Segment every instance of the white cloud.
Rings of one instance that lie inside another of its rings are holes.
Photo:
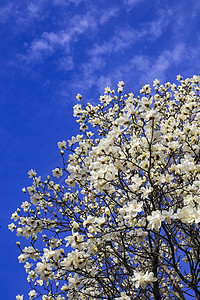
[[[14,9],[14,5],[12,3],[8,3],[8,4],[2,7],[0,7],[0,23],[5,23],[13,13]]]
[[[126,6],[127,10],[129,10],[133,9],[136,5],[140,4],[145,0],[123,0],[124,5]]]
[[[118,12],[119,12],[119,8],[115,7],[111,9],[110,8],[108,12],[107,9],[101,16],[99,22],[101,23],[99,24],[103,24],[107,23],[110,18],[117,16]]]
[[[76,5],[79,5],[80,3],[85,1],[85,2],[88,0],[66,0],[69,2],[67,3],[72,3]],[[59,2],[62,0],[57,0],[55,0]],[[63,2],[64,1],[62,1],[62,2]],[[66,2],[65,1],[65,3],[66,3]]]
[[[58,60],[58,66],[59,70],[68,71],[73,70],[74,66],[74,62],[72,56],[69,56],[62,58]]]
[[[64,54],[68,56],[72,45],[76,42],[80,35],[84,33],[89,30],[95,30],[95,22],[96,22],[94,17],[90,15],[86,15],[83,17],[76,15],[71,21],[67,29],[56,32],[44,32],[40,38],[34,39],[30,45],[27,45],[27,52],[25,55],[21,56],[22,60],[28,63],[31,62],[35,62],[43,60],[46,56],[50,56],[57,50],[62,50]]]
[[[146,35],[146,31],[144,30],[139,31],[129,27],[118,30],[115,33],[111,39],[107,41],[102,42],[104,43],[95,44],[92,49],[88,51],[91,56],[110,54],[112,54],[118,52],[120,52],[129,47]]]
[[[102,43],[96,44],[93,47],[89,52],[91,56],[95,55],[99,55],[112,54],[117,52],[121,52],[126,49],[133,45],[137,42],[143,41],[148,43],[149,40],[154,40],[160,37],[165,29],[169,23],[171,12],[170,10],[159,10],[156,19],[150,22],[141,25],[140,29],[136,29],[132,27],[128,26],[125,27],[115,31],[115,32],[111,39]]]
[[[169,50],[163,50],[159,56],[155,57],[149,57],[145,55],[141,55],[137,56],[130,60],[130,64],[132,68],[136,73],[140,82],[150,83],[156,78],[162,81],[169,80],[169,69],[174,68],[178,69],[181,64],[185,60],[187,56],[186,47],[183,43],[179,43]]]
[[[43,32],[39,38],[35,38],[27,47],[27,51],[25,55],[21,56],[26,63],[41,61],[47,57],[53,55],[57,50],[61,51],[60,54],[65,61],[65,55],[69,56],[69,52],[73,58],[72,46],[79,41],[80,36],[83,34],[89,38],[90,33],[96,33],[100,28],[103,25],[110,20],[109,19],[118,15],[120,7],[112,7],[107,11],[103,10],[103,15],[101,10],[98,10],[96,6],[90,6],[86,14],[73,16],[63,27],[67,27],[63,30],[48,32]],[[92,62],[94,56],[98,56],[113,55],[113,53],[121,53],[136,43],[144,40],[155,39],[161,36],[164,29],[167,25],[169,12],[163,10],[158,13],[157,18],[150,22],[142,24],[138,30],[129,26],[122,28],[116,28],[112,37],[108,41],[104,41],[100,43],[93,44],[91,38],[91,43],[84,49],[89,55],[89,65],[91,60]],[[33,15],[37,15],[39,10],[38,6],[34,4],[29,4],[29,10]],[[54,0],[54,5],[64,2],[61,0]],[[90,66],[94,69],[96,68],[96,64]],[[39,0],[42,3],[47,0]]]
[[[164,8],[166,9],[159,9],[157,12],[157,17],[153,20],[145,24],[145,28],[147,32],[147,37],[148,39],[148,34],[150,39],[156,39],[160,37],[163,33],[163,32],[167,27],[170,23],[171,18],[172,14],[172,10],[170,9]]]
[[[45,1],[39,1],[36,3],[29,3],[27,6],[27,15],[30,17],[28,18],[34,19],[38,19],[42,10],[42,6],[44,2]]]
[[[4,6],[0,6],[0,23],[4,23],[8,21],[10,19],[15,22],[15,25],[19,26],[23,25],[23,29],[31,24],[36,20],[39,21],[49,17],[49,12],[52,8],[53,7],[58,6],[67,8],[70,4],[71,3],[75,4],[77,6],[82,2],[88,0],[53,0],[49,1],[49,0],[26,1],[20,0],[21,1],[12,0],[7,0],[7,4]],[[15,30],[17,29],[16,27]]]

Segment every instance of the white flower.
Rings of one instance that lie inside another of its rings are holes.
[[[37,274],[41,276],[41,279],[44,279],[46,271],[50,271],[51,269],[49,264],[44,260],[42,262],[38,262],[36,266],[35,271]]]
[[[37,173],[36,172],[36,171],[32,169],[28,172],[29,178],[34,177],[35,177]]]
[[[23,300],[23,295],[20,296],[19,293],[16,297],[17,300]]]
[[[105,89],[105,93],[110,93],[111,91],[110,87],[107,86]]]
[[[34,194],[36,191],[35,186],[33,185],[28,187],[27,188],[27,189],[30,195]]]
[[[135,224],[136,217],[139,211],[140,213],[142,210],[143,203],[141,202],[137,202],[137,200],[133,200],[132,202],[128,203],[128,207],[125,208],[126,216],[124,216],[125,221],[126,219],[133,227]],[[123,214],[123,209],[121,211]]]
[[[168,224],[171,224],[171,220],[175,217],[173,209],[172,209],[170,206],[169,211],[165,210],[162,212],[162,214],[166,220]]]
[[[82,97],[79,93],[76,95],[76,98],[79,102],[82,98]]]
[[[26,201],[22,203],[21,208],[26,212],[27,212],[29,208],[31,205],[31,204]]]
[[[117,89],[118,93],[121,93],[123,91],[124,83],[123,81],[119,81],[118,86],[118,91]]]
[[[18,216],[17,212],[14,212],[11,217],[12,220],[13,218],[15,222],[16,221],[19,219],[19,214]]]
[[[30,197],[31,203],[36,206],[39,202],[41,199],[39,194],[37,193],[36,193]]]
[[[158,79],[155,79],[153,82],[153,86],[159,86],[160,82]]]
[[[57,144],[59,149],[66,149],[66,141],[63,140],[62,142],[58,142]]]
[[[140,88],[140,93],[144,94],[148,94],[147,95],[151,93],[151,89],[149,84],[147,84],[143,86],[141,90]]]
[[[117,90],[119,94],[120,93],[123,91],[123,87],[119,87]]]
[[[71,146],[75,144],[76,143],[76,139],[73,135],[70,141],[69,139],[68,142],[69,146]]]
[[[95,223],[95,217],[94,217],[90,215],[88,215],[86,220],[84,220],[83,225],[85,227],[89,226]]]
[[[45,258],[46,261],[50,261],[48,260],[50,259],[54,256],[56,251],[52,250],[50,246],[50,249],[45,248],[43,249],[44,253],[43,258]]]
[[[145,280],[147,283],[151,283],[157,281],[157,280],[156,276],[155,278],[153,272],[150,272],[149,274],[148,270],[145,275],[144,274]]]
[[[30,283],[30,278],[32,281],[36,281],[35,280],[38,276],[34,270],[31,270],[29,273],[28,277],[27,278],[27,279]]]
[[[77,248],[81,247],[81,244],[84,240],[84,236],[79,234],[78,232],[73,233],[75,232],[73,232],[72,236],[69,236],[64,239],[67,241],[66,246],[67,247],[70,243],[72,248]]]
[[[76,273],[75,272],[74,277],[70,276],[72,277],[68,276],[69,289],[70,287],[71,289],[74,288],[77,290],[78,290],[78,288],[80,285],[80,279],[78,274]]]
[[[123,87],[124,86],[124,82],[123,81],[119,81],[118,86],[119,87]]]
[[[32,265],[33,267],[33,264],[31,264],[28,262],[26,262],[24,266],[24,267],[26,271],[26,273],[29,273],[29,271]]]
[[[53,171],[52,169],[53,176],[58,178],[63,175],[63,173],[61,169],[57,167],[57,169],[56,167]]]
[[[28,295],[29,295],[29,299],[30,299],[34,298],[37,294],[35,290],[31,290]]]
[[[182,76],[181,75],[177,75],[176,80],[177,78],[177,82],[178,81],[182,80]]]
[[[12,223],[8,225],[8,229],[12,231],[13,232],[16,227],[14,223]]]
[[[147,220],[149,221],[148,228],[151,229],[159,230],[161,226],[161,222],[164,221],[165,217],[163,216],[159,210],[155,210],[157,211],[153,211],[151,216],[147,216]]]
[[[23,263],[28,259],[28,255],[26,254],[21,254],[18,256],[19,262],[19,263]]]
[[[134,283],[135,281],[135,287],[138,288],[141,286],[143,289],[148,283],[152,284],[150,283],[157,281],[157,278],[155,278],[153,272],[150,272],[149,274],[148,270],[145,274],[142,272],[138,272],[134,271],[134,275],[131,279]]]
[[[195,220],[195,218],[194,209],[192,205],[188,205],[182,208],[177,210],[177,216],[183,223],[192,224]]]
[[[106,222],[106,218],[105,220],[104,214],[102,217],[96,218],[95,219],[96,223],[97,223],[99,228],[105,227],[104,226]]]

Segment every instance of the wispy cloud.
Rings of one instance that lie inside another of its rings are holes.
[[[0,7],[0,23],[5,23],[8,19],[13,13],[14,9],[14,5],[12,3],[8,3],[7,5]]]
[[[122,51],[127,48],[145,35],[145,31],[143,30],[139,31],[129,27],[121,29],[120,29],[116,32],[115,33],[110,40],[106,41],[102,42],[104,43],[95,44],[91,50],[89,50],[89,54],[92,56],[110,54],[115,53],[119,51]]]
[[[117,7],[113,7],[115,8],[109,9],[109,11],[105,11],[102,16],[101,16],[99,21],[101,25],[102,24],[106,24],[109,20],[111,18],[117,16],[118,12],[119,12],[119,8]]]
[[[68,71],[73,70],[74,66],[74,64],[73,57],[69,55],[70,56],[66,56],[63,58],[58,59],[58,69],[64,71]]]
[[[95,26],[95,19],[92,15],[87,15],[83,17],[76,15],[70,23],[68,28],[65,30],[61,30],[57,32],[43,32],[40,38],[34,39],[31,44],[27,46],[26,54],[22,55],[21,59],[27,63],[41,61],[47,57],[52,55],[58,50],[62,50],[65,55],[69,53],[73,44],[77,41],[78,37],[84,33],[89,30],[94,30]],[[64,61],[67,58],[63,57]]]
[[[145,41],[148,43],[149,40],[154,40],[160,37],[165,29],[169,23],[169,16],[171,13],[169,9],[169,11],[159,10],[156,19],[146,23],[142,24],[139,29],[135,29],[134,27],[126,26],[122,28],[117,28],[113,36],[108,41],[104,41],[104,43],[95,44],[89,52],[91,56],[96,55],[112,54],[123,50],[133,46],[136,42]]]
[[[125,65],[124,68],[128,73],[128,68],[131,75],[132,79],[136,80],[139,85],[141,82],[148,83],[152,83],[155,78],[157,78],[162,81],[169,80],[169,71],[172,75],[171,69],[178,70],[180,65],[187,59],[189,54],[186,50],[186,45],[182,43],[178,43],[178,44],[173,46],[171,49],[163,50],[158,56],[154,56],[150,57],[146,55],[137,55],[130,60],[129,64]],[[190,49],[187,50],[190,52]]]
[[[127,10],[131,10],[132,9],[137,5],[141,4],[144,0],[123,0],[124,5],[126,6]]]
[[[31,24],[36,20],[38,22],[49,17],[50,10],[54,7],[67,7],[72,3],[76,5],[79,5],[83,0],[68,0],[66,3],[66,0],[51,0],[53,1],[45,0],[38,0],[34,2],[28,1],[22,1],[8,0],[6,5],[1,5],[1,2],[0,5],[0,23],[4,23],[12,19],[12,21],[15,25],[15,30],[17,30],[19,25],[20,29],[21,29],[21,25],[23,25],[23,30],[25,30],[25,28]],[[86,3],[87,0],[85,0]]]

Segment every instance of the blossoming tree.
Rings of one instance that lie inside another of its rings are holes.
[[[9,225],[10,230],[16,230],[18,236],[25,237],[28,241],[24,249],[18,241],[20,251],[19,262],[24,262],[28,281],[31,287],[29,299],[57,300],[72,299],[112,299],[119,300],[142,299],[153,299],[160,300],[166,298],[179,300],[200,299],[200,237],[199,233],[200,213],[200,153],[199,149],[200,131],[200,75],[183,81],[179,74],[177,85],[169,83],[162,84],[155,79],[153,91],[148,84],[143,86],[138,97],[125,91],[123,81],[119,82],[116,94],[108,86],[97,107],[90,104],[85,105],[80,94],[76,95],[81,104],[74,105],[74,115],[80,125],[80,133],[67,142],[63,141],[58,143],[63,164],[53,170],[52,175],[42,180],[33,169],[28,173],[33,180],[33,185],[23,189],[28,198],[12,216],[15,222]],[[24,298],[19,295],[15,298],[19,300]]]

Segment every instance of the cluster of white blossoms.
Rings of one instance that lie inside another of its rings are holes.
[[[63,164],[52,171],[52,175],[42,180],[33,169],[28,173],[34,184],[22,190],[28,197],[12,215],[14,222],[9,225],[9,230],[16,230],[17,236],[24,237],[28,240],[24,249],[17,241],[20,251],[19,262],[24,264],[31,290],[28,299],[57,300],[68,300],[111,299],[116,300],[153,299],[160,300],[168,297],[186,300],[189,296],[200,299],[200,236],[199,232],[200,212],[200,76],[184,79],[179,75],[177,85],[169,83],[162,84],[156,79],[151,90],[150,85],[143,85],[138,96],[124,91],[124,81],[119,81],[117,93],[108,86],[100,99],[100,103],[95,106],[89,103],[85,105],[81,95],[77,95],[79,103],[74,106],[74,114],[80,126],[80,132],[67,141],[58,142]],[[15,299],[22,300],[23,296],[17,295]]]

